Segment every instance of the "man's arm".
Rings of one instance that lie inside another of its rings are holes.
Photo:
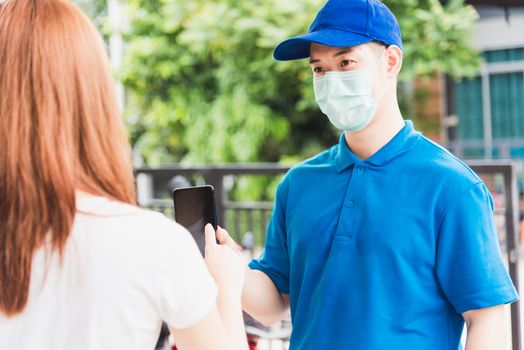
[[[506,309],[504,304],[481,309],[468,311],[462,314],[466,322],[467,328],[467,333],[466,350],[486,350],[499,349],[503,350],[507,348],[506,340],[508,333],[506,325]]]
[[[242,296],[242,308],[254,318],[265,325],[269,326],[283,319],[289,310],[289,296],[285,294],[280,293],[271,279],[262,271],[246,268],[246,273]],[[227,231],[219,227],[216,236],[220,243],[227,245],[235,249],[239,249],[238,244],[232,239]]]
[[[289,296],[279,292],[270,278],[266,274],[261,271],[247,268],[242,297],[242,306],[244,310],[257,320],[267,326],[269,326],[283,319],[289,311]]]

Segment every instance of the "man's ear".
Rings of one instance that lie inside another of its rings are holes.
[[[388,78],[396,78],[399,73],[402,66],[402,61],[403,57],[402,50],[398,46],[394,45],[390,45],[386,50],[385,55],[385,60],[387,67],[386,66],[387,74]]]

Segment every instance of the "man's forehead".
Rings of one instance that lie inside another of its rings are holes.
[[[310,53],[317,53],[321,54],[326,53],[333,53],[343,51],[349,52],[353,52],[354,53],[364,49],[369,43],[360,44],[355,46],[342,46],[338,47],[334,46],[329,46],[316,43],[311,43],[310,48]]]
[[[311,60],[315,60],[317,56],[325,56],[323,55],[332,56],[337,56],[348,53],[358,53],[363,50],[366,44],[357,45],[357,46],[340,47],[328,46],[316,43],[312,43],[310,47],[310,54]]]

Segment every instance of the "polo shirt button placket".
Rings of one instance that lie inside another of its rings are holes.
[[[343,203],[343,208],[347,210],[342,210],[341,215],[339,218],[339,223],[335,235],[349,238],[353,238],[356,230],[358,230],[358,223],[354,222],[358,219],[358,208],[357,203],[359,196],[360,190],[363,186],[365,179],[364,175],[367,167],[364,165],[355,165],[353,172],[353,177],[346,191],[346,197]]]

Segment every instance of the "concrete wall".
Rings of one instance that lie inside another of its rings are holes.
[[[505,9],[501,7],[491,6],[477,6],[476,9],[480,16],[480,18],[475,27],[474,34],[474,45],[482,51],[489,50],[493,50],[518,47],[524,47],[524,8],[508,8],[507,17]]]

